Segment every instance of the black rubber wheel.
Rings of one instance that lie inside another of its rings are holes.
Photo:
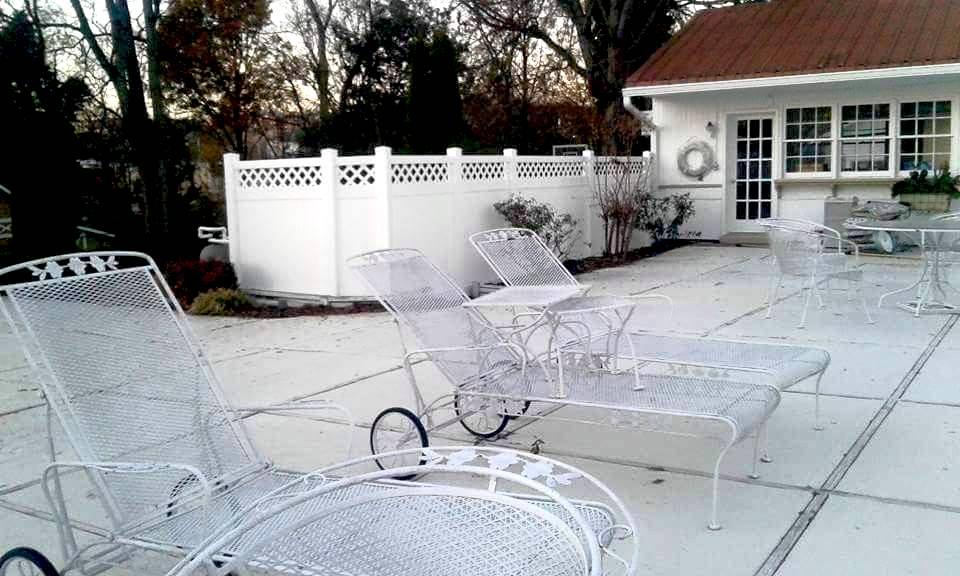
[[[370,432],[370,445],[371,453],[375,455],[392,451],[416,448],[425,448],[429,446],[426,430],[418,416],[408,409],[400,407],[392,407],[381,412],[374,420]],[[424,455],[413,452],[407,455],[395,457],[389,461],[375,460],[378,467],[383,470],[404,466],[423,465],[426,460]],[[399,480],[410,480],[416,477],[416,473],[394,477]]]
[[[465,418],[461,416],[460,403],[460,395],[455,393],[453,409],[459,418],[459,422],[463,428],[473,435],[480,438],[489,439],[496,437],[504,430],[512,418],[511,416],[498,414],[499,420],[495,425],[489,425],[485,427],[478,426],[476,423],[468,423],[467,418],[472,418],[479,415],[484,422],[487,416],[481,412]],[[490,402],[499,402],[499,400],[491,399]]]
[[[0,576],[61,576],[50,561],[41,553],[31,548],[19,547],[10,550],[0,558]]]

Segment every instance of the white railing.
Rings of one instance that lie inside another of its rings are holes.
[[[444,156],[393,156],[389,147],[378,147],[374,155],[339,157],[336,150],[324,149],[320,157],[284,160],[242,161],[232,153],[224,156],[228,238],[231,258],[242,288],[256,294],[312,298],[368,296],[359,282],[346,270],[345,259],[360,252],[391,247],[413,247],[421,250],[464,285],[493,279],[493,275],[468,245],[467,236],[476,231],[506,225],[492,204],[517,193],[550,203],[561,212],[571,213],[580,225],[583,241],[576,256],[596,255],[602,247],[602,226],[592,210],[591,183],[595,169],[602,171],[610,160],[585,151],[582,156],[519,156],[510,148],[497,156],[463,156],[460,149],[450,148]],[[642,162],[652,161],[647,154]]]

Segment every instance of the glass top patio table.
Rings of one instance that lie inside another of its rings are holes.
[[[916,294],[913,300],[898,304],[901,308],[911,312],[917,317],[922,313],[960,313],[960,308],[946,301],[947,289],[958,292],[942,269],[950,260],[948,254],[960,255],[960,247],[957,243],[960,238],[960,219],[946,219],[933,215],[912,214],[905,218],[893,220],[879,220],[855,218],[847,221],[846,226],[850,228],[878,232],[894,232],[914,236],[921,248],[923,257],[923,268],[919,279],[909,286],[883,294],[878,301],[878,306],[882,306],[883,301],[890,296],[916,289]]]

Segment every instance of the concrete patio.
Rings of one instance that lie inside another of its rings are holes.
[[[960,394],[953,363],[960,353],[960,330],[955,316],[913,316],[889,304],[874,312],[876,324],[867,324],[857,301],[848,303],[839,292],[825,310],[811,309],[805,330],[796,328],[801,306],[795,289],[784,290],[773,319],[764,319],[768,264],[766,249],[699,244],[620,268],[603,270],[579,277],[597,293],[637,294],[654,291],[671,296],[677,305],[672,318],[653,308],[635,318],[636,328],[742,339],[814,345],[827,349],[834,359],[822,383],[823,431],[813,430],[813,381],[786,392],[768,427],[772,462],[763,464],[759,480],[747,478],[752,454],[749,442],[736,447],[724,462],[720,501],[721,532],[707,531],[713,444],[697,440],[543,421],[518,422],[496,444],[524,449],[540,443],[542,452],[566,460],[602,478],[629,504],[644,535],[643,575],[956,574],[960,560],[955,534],[960,530]],[[192,318],[230,398],[239,406],[313,397],[332,398],[347,405],[365,428],[384,407],[412,404],[400,365],[401,351],[395,326],[385,313],[269,320]],[[11,335],[0,335],[0,489],[37,477],[44,466],[44,411]],[[349,428],[340,424],[256,416],[247,420],[262,450],[281,465],[304,471],[341,458]],[[60,561],[53,524],[43,519],[45,506],[37,487],[0,497],[0,551],[27,544]],[[867,299],[873,306],[881,293],[913,282],[920,263],[910,258],[865,257]],[[427,390],[439,393],[447,386],[429,365],[415,367]],[[74,494],[84,521],[98,523],[88,487]],[[471,438],[457,426],[431,437],[434,444],[470,442]],[[366,453],[366,429],[354,432],[356,455]]]

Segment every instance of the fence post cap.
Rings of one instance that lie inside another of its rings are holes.
[[[582,151],[582,156],[586,158],[590,158],[594,157],[594,152],[591,150],[587,149]]]
[[[517,149],[513,148],[507,148],[503,150],[503,156],[510,157],[516,157],[517,155]]]
[[[652,155],[651,151],[643,151],[642,156],[645,158],[650,158]]]
[[[377,146],[374,150],[375,156],[390,156],[392,151],[391,147],[387,146]]]
[[[324,158],[334,157],[334,158],[338,156],[338,150],[334,148],[322,148],[321,151],[321,157]]]
[[[459,147],[448,147],[446,151],[447,156],[458,157],[462,156],[463,150]]]

